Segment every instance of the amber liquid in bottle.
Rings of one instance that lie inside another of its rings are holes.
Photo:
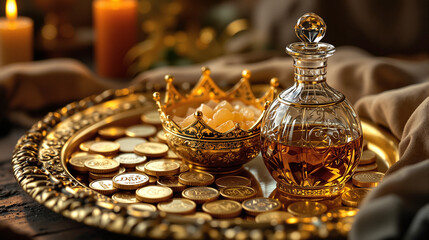
[[[362,137],[344,130],[333,127],[328,128],[318,125],[311,125],[304,128],[295,125],[289,140],[285,143],[273,138],[279,134],[276,133],[270,136],[261,138],[262,146],[262,153],[265,164],[268,169],[277,182],[280,190],[292,195],[310,197],[311,195],[320,196],[333,196],[340,192],[346,182],[351,176],[358,164],[360,158],[362,143]]]

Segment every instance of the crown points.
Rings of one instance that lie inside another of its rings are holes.
[[[164,78],[167,84],[172,83],[174,79],[174,77],[170,75],[165,75],[165,77]]]
[[[266,101],[264,105],[264,109],[267,110],[271,103],[270,101]]]
[[[160,102],[160,93],[158,92],[154,92],[153,95],[153,99],[158,102],[159,100]]]
[[[279,86],[279,82],[278,78],[272,78],[270,81],[270,85],[275,88],[277,88]]]
[[[172,76],[166,74],[165,79],[167,83],[165,98],[161,103],[161,93],[154,93],[153,97],[158,107],[160,113],[164,128],[180,135],[191,137],[195,137],[195,131],[202,131],[203,135],[209,138],[226,138],[224,139],[239,138],[253,134],[257,134],[257,126],[260,127],[260,122],[252,127],[244,123],[238,124],[229,124],[228,128],[236,130],[223,132],[209,127],[207,121],[209,120],[206,115],[201,111],[194,111],[192,115],[195,121],[185,126],[180,125],[183,121],[179,115],[175,116],[174,108],[183,104],[194,103],[203,103],[212,100],[220,100],[230,101],[239,100],[246,105],[252,105],[262,111],[266,100],[272,100],[275,95],[275,88],[271,87],[263,97],[257,99],[252,92],[249,80],[251,76],[251,72],[247,70],[242,71],[242,78],[230,91],[225,92],[219,87],[218,87],[210,76],[210,69],[203,66],[201,77],[189,94],[182,96],[174,86]],[[254,121],[260,121],[260,117]]]
[[[242,77],[246,79],[250,79],[251,75],[251,74],[250,70],[245,69],[245,70],[242,71]]]
[[[195,118],[199,120],[202,119],[203,115],[203,112],[201,111],[196,111],[194,114]]]
[[[210,75],[211,71],[209,68],[204,66],[205,67],[202,67],[201,71],[202,69],[202,74],[206,76]]]

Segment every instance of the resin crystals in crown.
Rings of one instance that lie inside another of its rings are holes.
[[[216,85],[210,76],[210,70],[207,68],[203,68],[201,78],[194,88],[185,96],[181,94],[173,85],[173,77],[167,75],[165,79],[167,83],[165,98],[162,104],[160,93],[154,93],[154,98],[159,108],[160,116],[168,143],[173,151],[187,162],[194,169],[217,173],[229,173],[240,169],[244,163],[248,162],[259,154],[260,146],[259,140],[261,121],[265,108],[266,102],[273,100],[277,92],[278,82],[276,78],[271,79],[271,85],[268,91],[260,98],[255,98],[249,83],[250,71],[246,70],[243,71],[241,80],[230,90],[225,92]],[[225,132],[220,132],[213,128],[206,122],[206,118],[201,110],[195,112],[195,120],[187,126],[182,126],[173,120],[173,116],[183,116],[188,109],[199,105],[210,100],[218,102],[225,100],[229,102],[240,101],[245,104],[257,108],[263,112],[250,128],[244,130],[239,124],[235,124],[231,129]]]

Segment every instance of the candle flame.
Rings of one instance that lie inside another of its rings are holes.
[[[6,13],[7,19],[11,20],[15,20],[17,17],[17,6],[15,0],[7,0],[6,3]]]

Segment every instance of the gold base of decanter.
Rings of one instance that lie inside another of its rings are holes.
[[[282,193],[285,195],[288,195],[293,198],[309,200],[313,199],[317,199],[330,198],[335,197],[343,193],[343,190],[345,185],[344,184],[336,186],[313,187],[303,187],[293,186],[278,182],[277,185],[277,189]]]
[[[312,197],[296,196],[288,194],[276,188],[269,196],[269,198],[271,198],[279,200],[282,204],[282,209],[287,211],[287,207],[291,204],[295,202],[305,201],[322,203],[327,206],[328,209],[331,209],[342,206],[341,194],[345,191],[344,190],[343,188],[337,195],[330,196],[316,197]]]

